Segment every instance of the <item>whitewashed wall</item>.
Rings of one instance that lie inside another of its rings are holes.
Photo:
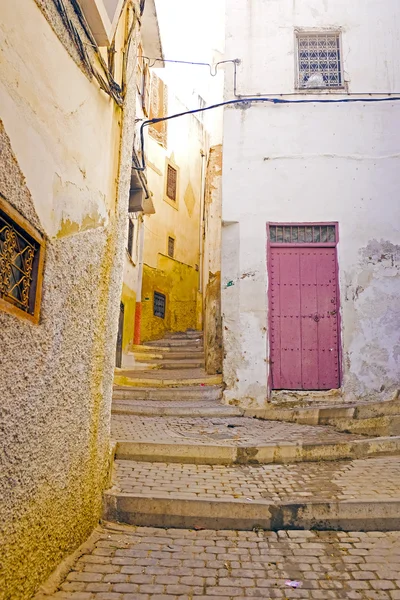
[[[243,404],[263,405],[266,399],[268,368],[268,342],[266,244],[266,222],[339,221],[340,242],[338,247],[341,296],[344,399],[391,397],[399,383],[400,329],[400,202],[400,102],[393,101],[382,103],[249,104],[226,109],[224,127],[222,308],[224,323],[226,401],[238,400]],[[227,10],[226,58],[240,58],[237,92],[243,95],[266,95],[287,94],[286,100],[347,98],[331,92],[295,95],[295,28],[341,28],[345,78],[351,98],[367,96],[367,92],[385,95],[400,91],[400,6],[395,0],[375,1],[317,0],[311,4],[294,0],[230,0]],[[226,74],[226,100],[233,98],[233,80]]]

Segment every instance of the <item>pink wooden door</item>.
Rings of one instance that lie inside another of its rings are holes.
[[[339,374],[338,314],[336,254],[336,247],[292,247],[270,247],[270,337],[272,389],[313,390],[323,390],[334,389],[340,387]]]

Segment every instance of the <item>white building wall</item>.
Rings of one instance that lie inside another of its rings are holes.
[[[267,221],[288,222],[338,221],[340,239],[338,250],[341,301],[344,398],[384,398],[392,396],[399,380],[400,279],[398,266],[400,259],[400,102],[319,103],[328,99],[383,98],[400,91],[400,5],[393,0],[376,1],[317,0],[311,4],[292,0],[251,1],[231,0],[227,9],[226,58],[240,58],[237,81],[237,93],[243,95],[281,96],[285,100],[308,99],[317,101],[305,104],[250,103],[226,108],[224,125],[222,310],[224,323],[226,400],[256,405],[263,405],[267,396],[268,368],[268,324],[266,246],[266,225]],[[322,29],[326,27],[340,29],[342,33],[342,53],[347,91],[295,92],[295,28]],[[227,73],[226,100],[234,99],[233,80]]]

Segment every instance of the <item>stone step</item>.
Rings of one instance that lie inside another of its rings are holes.
[[[120,370],[114,378],[114,385],[132,387],[178,387],[214,385],[222,385],[222,375],[207,375],[203,369],[194,369],[174,369],[170,370],[166,369],[161,370],[155,369],[150,371]]]
[[[143,345],[148,347],[167,348],[183,347],[188,348],[203,348],[203,341],[194,339],[173,339],[175,338],[168,339],[164,338],[164,339],[145,342]]]
[[[116,457],[120,459],[144,461],[195,464],[278,464],[302,462],[327,461],[393,454],[400,452],[400,437],[368,438],[352,434],[340,433],[329,427],[316,427],[296,424],[259,421],[242,417],[222,418],[144,417],[139,420],[136,416],[124,415],[113,415],[112,424],[112,436],[116,443]]]
[[[150,369],[155,368],[165,370],[192,369],[204,369],[204,356],[199,358],[183,359],[170,359],[170,358],[159,360],[152,361],[143,363],[149,365]],[[135,369],[142,363],[136,362]]]
[[[190,330],[192,331],[181,332],[167,333],[164,337],[163,339],[203,339],[203,333],[202,331]]]
[[[400,463],[397,456],[325,463],[304,463],[292,465],[232,466],[218,466],[175,464],[155,464],[122,460],[115,461],[112,488],[105,494],[103,517],[107,520],[140,526],[175,528],[250,530],[257,529],[271,530],[292,529],[320,530],[337,529],[344,531],[400,531]]]
[[[173,388],[151,387],[131,387],[115,386],[113,392],[113,400],[133,401],[137,400],[156,401],[189,401],[202,399],[205,400],[218,400],[222,398],[222,387],[219,385],[207,385],[203,386],[182,386]]]
[[[132,401],[114,400],[112,406],[112,414],[118,414],[159,417],[165,416],[186,417],[227,417],[240,416],[242,413],[241,409],[235,407],[227,406],[218,403],[214,400],[208,401],[199,401],[187,400],[179,402],[175,401],[154,401],[150,402],[145,400]]]
[[[331,406],[327,405],[300,407],[279,407],[273,406],[263,409],[245,409],[245,416],[269,420],[273,420],[313,425],[330,425],[339,431],[368,435],[383,436],[400,435],[400,399],[396,396],[394,400],[377,402],[346,404]]]

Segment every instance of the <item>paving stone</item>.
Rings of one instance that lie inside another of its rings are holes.
[[[146,441],[171,444],[188,443],[192,445],[207,445],[230,446],[261,445],[286,442],[335,443],[353,440],[362,439],[362,436],[337,432],[332,427],[300,425],[273,421],[263,421],[245,417],[211,418],[147,417],[139,418],[135,416],[114,414],[112,418],[112,435],[115,440],[141,442]]]
[[[314,500],[331,501],[335,499],[343,501],[356,499],[362,501],[371,499],[384,501],[400,499],[400,462],[397,457],[383,457],[357,460],[291,464],[287,465],[245,465],[227,466],[222,470],[212,465],[192,465],[140,462],[121,460],[115,462],[113,481],[113,491],[131,495],[154,498],[154,489],[162,491],[162,497],[179,498],[206,499],[210,496],[209,491],[212,487],[213,492],[212,497],[235,503],[248,500],[256,501],[286,502],[301,501],[305,492]],[[289,538],[295,542],[299,539],[303,540],[299,553],[313,555],[314,551],[322,548],[320,544],[315,546],[306,541],[311,538],[293,535],[295,532],[289,532]],[[369,547],[369,542],[356,542],[347,549],[349,553],[362,555]],[[243,542],[238,546],[245,549],[247,544],[256,551],[255,542]],[[161,548],[160,544],[149,544],[145,549],[154,550]],[[219,547],[207,547],[206,552],[217,553]],[[375,551],[385,555],[385,549],[381,548]],[[123,549],[120,554],[133,555]],[[370,484],[371,479],[374,481],[373,491]],[[143,488],[144,481],[148,485]]]
[[[59,600],[103,600],[109,599],[130,600],[171,600],[198,599],[238,600],[245,598],[274,598],[304,600],[367,600],[400,600],[400,532],[389,532],[379,536],[372,533],[314,532],[272,532],[200,531],[175,530],[172,537],[171,531],[126,527],[127,536],[122,535],[126,528],[121,527],[121,535],[112,537],[112,560],[121,551],[140,551],[162,539],[167,546],[172,543],[184,550],[180,559],[153,558],[154,564],[146,566],[137,564],[144,558],[131,556],[132,565],[121,568],[138,569],[133,573],[105,574],[100,570],[98,582],[74,581],[75,577],[96,574],[73,570],[53,598]],[[347,561],[350,550],[363,551],[363,555],[355,557],[364,565],[374,564],[374,557],[385,551],[385,566],[392,576],[382,578],[376,569],[360,570],[359,564]],[[216,560],[213,553],[203,552],[207,559],[199,561],[195,551],[199,548],[224,548],[224,555],[234,559]],[[103,540],[99,539],[95,548],[80,559],[81,564],[96,566],[87,557],[98,556],[97,552]],[[302,587],[293,589],[284,584],[287,579],[300,580]],[[279,554],[279,558],[272,559],[267,555],[257,555],[252,552],[261,550]],[[112,524],[103,526],[104,535],[114,535]],[[301,557],[302,549],[315,554]],[[150,569],[152,573],[143,573],[143,569]],[[362,542],[365,548],[354,547]],[[119,580],[121,576],[130,580]]]

